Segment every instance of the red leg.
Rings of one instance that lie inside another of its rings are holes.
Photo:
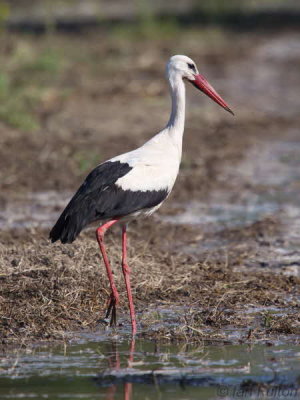
[[[126,286],[127,293],[129,304],[131,320],[132,328],[132,334],[135,335],[137,330],[136,324],[136,320],[134,307],[130,282],[130,270],[127,264],[127,250],[126,246],[127,242],[126,225],[123,226],[122,235],[122,268]]]
[[[114,280],[113,275],[108,258],[105,247],[104,242],[104,236],[106,231],[114,224],[119,220],[111,220],[97,229],[96,232],[96,236],[100,249],[106,269],[110,284],[111,290],[111,294],[105,318],[109,318],[110,313],[112,312],[111,320],[109,325],[116,325],[116,306],[119,302],[119,296]]]

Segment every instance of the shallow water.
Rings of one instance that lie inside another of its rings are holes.
[[[273,398],[284,398],[283,394],[290,393],[290,398],[298,398],[300,367],[300,347],[280,344],[269,346],[264,344],[216,346],[159,344],[139,339],[134,343],[117,337],[98,341],[96,334],[93,339],[87,342],[64,346],[19,350],[2,359],[0,373],[0,396],[4,399],[30,399],[34,398],[61,399],[72,399],[76,398],[93,399],[101,398],[106,399],[197,399],[236,398],[238,393],[243,394],[244,398],[257,398],[268,390],[274,394]]]
[[[44,228],[49,228],[54,221],[61,210],[66,204],[71,195],[69,192],[62,192],[49,191],[45,192],[27,193],[20,196],[10,198],[4,206],[0,210],[0,229],[10,230],[11,229],[22,229],[35,227]]]

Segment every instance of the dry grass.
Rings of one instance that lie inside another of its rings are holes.
[[[142,227],[142,223],[131,235],[130,264],[132,268],[132,283],[143,336],[172,340],[199,340],[210,339],[226,341],[223,329],[229,326],[247,330],[252,329],[251,338],[268,337],[272,334],[299,334],[299,314],[296,303],[287,300],[287,294],[291,298],[299,295],[299,279],[282,275],[255,273],[236,273],[226,261],[212,262],[195,262],[194,258],[174,252],[168,254],[164,248],[164,241],[156,239],[158,228],[165,239],[176,243],[179,233],[178,228],[149,222]],[[9,233],[2,234],[0,279],[1,283],[0,302],[1,334],[3,343],[16,342],[21,339],[25,341],[62,339],[65,332],[86,328],[93,329],[104,312],[107,299],[109,295],[109,287],[96,242],[91,231],[84,234],[72,245],[50,245],[44,232],[31,231],[23,234]],[[119,231],[107,236],[109,252],[121,298],[121,311],[128,319],[125,290],[120,267],[120,254]],[[289,310],[284,317],[265,316],[258,312],[251,314],[242,313],[249,305],[266,307],[271,306]],[[177,314],[166,324],[159,312],[153,314],[153,310],[159,306],[169,307],[171,311],[174,306],[186,306],[186,312]],[[147,242],[139,240],[136,231],[149,238]],[[193,236],[192,230],[186,230],[185,241]],[[155,328],[157,322],[161,323]]]

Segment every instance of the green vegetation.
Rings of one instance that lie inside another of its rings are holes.
[[[53,49],[48,48],[35,57],[32,61],[24,64],[24,70],[28,72],[39,73],[52,73],[56,74],[62,69],[63,63],[60,54]]]
[[[117,27],[112,28],[112,32],[114,37],[118,39],[120,38],[129,39],[138,39],[142,40],[149,39],[155,40],[160,39],[167,39],[179,33],[181,29],[178,23],[175,18],[168,17],[162,20],[158,18],[153,15],[141,15],[135,23],[125,23],[121,24]]]
[[[60,53],[50,47],[46,47],[39,50],[35,48],[27,41],[18,41],[8,53],[1,54],[0,59],[1,63],[0,76],[0,116],[1,120],[10,125],[24,131],[30,131],[38,129],[40,125],[38,111],[39,107],[47,97],[49,92],[56,84],[59,79],[60,74],[66,65]]]
[[[39,125],[37,119],[32,112],[30,112],[37,100],[36,93],[25,90],[23,87],[16,87],[7,73],[0,73],[0,118],[5,122],[14,127],[27,131],[37,129]]]
[[[0,1],[0,29],[3,29],[5,23],[10,14],[10,8],[8,3]]]

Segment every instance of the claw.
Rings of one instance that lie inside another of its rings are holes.
[[[110,316],[111,316],[109,325],[112,326],[116,326],[117,319],[116,314],[116,308],[117,300],[112,293],[110,297],[109,304],[106,312],[105,319],[107,321],[108,321]]]
[[[116,326],[117,319],[116,314],[116,307],[117,306],[113,305],[111,318],[110,325],[111,326]]]

